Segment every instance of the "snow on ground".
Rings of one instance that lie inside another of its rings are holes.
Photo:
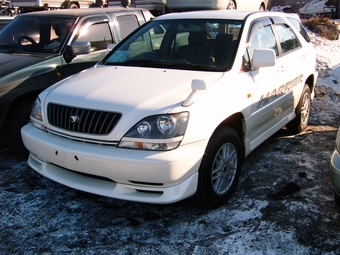
[[[312,33],[308,33],[314,45],[317,56],[317,64],[316,69],[319,73],[319,78],[317,84],[320,85],[327,86],[332,88],[338,92],[340,92],[340,45],[339,40],[328,40],[319,36],[318,34]]]
[[[324,39],[313,33],[309,33],[317,54],[317,68],[319,75],[310,126],[307,132],[294,136],[279,132],[253,152],[245,161],[242,175],[238,188],[228,204],[215,210],[207,210],[200,208],[190,199],[171,205],[150,205],[117,200],[93,195],[71,189],[44,178],[29,168],[25,162],[12,155],[9,149],[0,145],[0,254],[158,254],[191,254],[195,255],[236,254],[268,255],[277,254],[330,254],[335,255],[340,254],[340,211],[334,206],[333,195],[329,178],[329,161],[333,148],[337,125],[340,124],[339,112],[340,106],[340,41],[331,41]]]

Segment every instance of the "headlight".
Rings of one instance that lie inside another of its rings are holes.
[[[41,102],[39,98],[39,96],[34,102],[32,108],[30,116],[31,118],[32,124],[36,127],[40,129],[45,130],[45,127],[42,122],[42,115],[41,106]]]
[[[151,116],[144,119],[139,122],[132,128],[128,131],[122,140],[117,147],[126,148],[148,150],[169,150],[177,148],[182,140],[188,123],[189,116],[189,112],[181,112],[183,113],[170,114]]]
[[[39,98],[36,98],[36,99],[33,104],[31,112],[31,117],[39,121],[42,121],[41,106],[41,102]]]

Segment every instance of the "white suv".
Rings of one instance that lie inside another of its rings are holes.
[[[73,188],[105,196],[126,200],[161,204],[172,203],[194,195],[208,208],[218,207],[227,202],[234,190],[240,175],[242,160],[259,145],[285,125],[295,133],[307,128],[317,74],[315,70],[316,55],[306,32],[295,15],[275,12],[201,11],[163,15],[140,27],[120,43],[96,66],[62,81],[42,92],[34,103],[31,115],[31,122],[22,128],[23,143],[30,152],[28,164],[35,170],[46,177]]]

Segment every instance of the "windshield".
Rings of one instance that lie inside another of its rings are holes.
[[[101,64],[112,65],[135,66],[167,68],[194,70],[224,71],[230,69],[233,61],[238,44],[243,21],[227,20],[165,20],[163,21],[153,21],[144,26],[117,47],[103,60]]]
[[[34,52],[55,53],[59,52],[71,29],[75,22],[75,18],[57,18],[31,17],[19,16],[6,26],[0,33],[0,51],[12,52],[21,51]]]

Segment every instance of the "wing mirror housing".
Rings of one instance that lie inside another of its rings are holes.
[[[253,55],[253,68],[258,69],[261,67],[266,67],[275,66],[276,62],[276,55],[274,50],[272,49],[255,49]]]
[[[88,41],[76,41],[78,42],[73,42],[71,45],[73,54],[76,55],[89,54],[91,51],[91,43]]]

